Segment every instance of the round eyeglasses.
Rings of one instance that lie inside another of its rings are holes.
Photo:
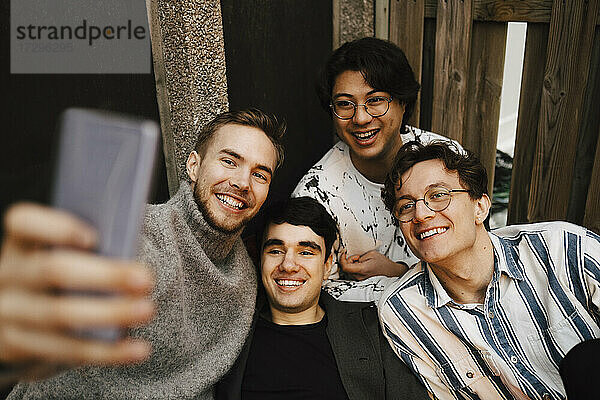
[[[393,212],[395,218],[404,223],[411,222],[415,216],[416,208],[416,203],[421,200],[431,211],[438,212],[445,210],[449,206],[452,197],[452,193],[459,192],[469,192],[469,190],[463,189],[447,189],[443,187],[433,187],[426,191],[423,198],[414,200],[406,198],[401,198],[396,203]]]
[[[379,96],[375,96],[366,100],[364,104],[356,104],[349,100],[336,100],[331,102],[330,105],[336,117],[342,120],[348,120],[353,118],[356,113],[356,111],[359,106],[363,106],[368,114],[372,117],[380,117],[386,114],[389,109],[389,106],[393,98],[391,97]]]

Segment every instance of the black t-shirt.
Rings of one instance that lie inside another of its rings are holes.
[[[348,397],[342,384],[332,349],[326,334],[327,319],[325,315],[319,323],[304,325],[278,325],[262,318],[258,319],[252,341],[242,384],[242,399],[247,400],[294,399],[316,399],[347,400]]]

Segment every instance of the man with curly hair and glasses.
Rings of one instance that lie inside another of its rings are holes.
[[[558,366],[569,350],[581,342],[600,337],[600,236],[584,228],[565,222],[548,222],[510,226],[488,232],[484,225],[491,204],[487,191],[487,173],[473,153],[460,154],[446,143],[423,144],[412,142],[402,147],[386,180],[383,198],[387,208],[392,213],[412,250],[421,261],[400,278],[377,277],[361,282],[337,283],[331,292],[340,300],[377,300],[382,329],[396,353],[421,379],[430,392],[438,399],[565,399],[565,392]]]

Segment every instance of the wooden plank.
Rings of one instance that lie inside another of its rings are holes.
[[[552,0],[473,0],[473,19],[479,21],[514,22],[542,22],[549,23],[552,9]],[[426,0],[426,17],[436,17],[437,1],[433,0]]]
[[[600,124],[600,113],[598,113],[600,101],[600,26],[596,26],[596,30],[591,61],[591,67],[587,81],[584,100],[582,110],[582,121],[578,139],[577,150],[574,167],[574,175],[567,215],[567,220],[583,225],[584,217],[586,210],[586,202],[588,198],[588,186],[591,191],[594,186],[589,187],[595,159],[596,155],[596,143],[598,139],[598,131]],[[596,202],[596,206],[600,205]]]
[[[166,69],[164,57],[163,40],[160,25],[160,19],[158,9],[158,0],[146,0],[146,4],[149,22],[153,60],[154,74],[155,78],[157,99],[160,121],[162,137],[164,157],[169,191],[170,195],[175,194],[179,185],[178,172],[175,148],[174,131],[172,123],[171,110],[167,85]]]
[[[473,5],[473,20],[478,21],[519,22],[544,23],[549,23],[551,18],[553,0],[474,0]],[[437,11],[437,0],[425,0],[425,18],[435,18]],[[600,11],[596,18],[596,25],[600,24]],[[573,1],[584,1],[582,0],[570,0]]]
[[[437,15],[437,0],[426,0],[425,3],[425,17],[427,18],[431,18],[435,19]]]
[[[537,23],[528,24],[525,47],[518,119],[516,133],[507,223],[509,224],[527,223],[527,209],[529,201],[529,196],[535,144],[537,134],[544,74],[539,72],[544,70],[548,40],[549,24]]]
[[[515,22],[519,21],[538,22],[549,22],[551,14],[552,0],[478,0],[476,4],[474,15],[474,19],[481,21]]]
[[[421,83],[422,64],[424,13],[424,3],[408,0],[394,1],[393,0],[390,5],[389,39],[403,50],[406,55],[415,75],[417,81]],[[417,98],[414,111],[409,121],[411,125],[417,126],[420,119],[420,98]]]
[[[588,184],[587,199],[583,221],[583,225],[597,233],[600,234],[600,120],[600,116],[598,112],[598,104],[600,104],[600,27],[596,26],[596,31],[594,45],[594,50],[591,64],[593,69],[590,73],[588,91],[592,94],[586,98],[586,103],[584,109],[584,137],[587,130],[594,131],[598,137],[595,149],[595,160],[590,170],[591,177]]]
[[[424,23],[423,36],[423,49],[422,58],[420,102],[420,112],[419,127],[427,130],[431,130],[433,95],[434,66],[435,64],[435,50],[436,20],[431,18],[426,18]]]
[[[390,0],[375,0],[375,37],[386,40],[390,39],[389,38],[390,12]]]
[[[472,23],[472,0],[438,0],[436,29],[435,68],[432,119],[432,130],[462,143],[462,137],[464,130],[464,119],[466,103]]]
[[[471,51],[471,62],[468,80],[467,100],[465,126],[463,137],[463,146],[478,154],[488,173],[488,193],[492,196],[494,179],[497,139],[504,68],[504,64],[507,30],[507,23],[487,22],[474,22],[473,29]]]
[[[573,134],[579,132],[582,115],[581,111],[590,64],[595,20],[600,0],[590,0],[586,2],[566,2],[554,0],[548,46],[537,138],[528,208],[528,217],[529,221],[560,220],[566,219],[572,181],[577,141],[573,139]]]
[[[599,131],[598,140],[596,147],[596,153],[594,165],[592,169],[592,174],[589,187],[586,206],[585,217],[584,215],[583,225],[598,234],[600,234],[600,133]]]
[[[341,44],[340,39],[341,26],[340,24],[341,20],[340,15],[341,0],[332,0],[332,47],[333,50],[337,49]]]

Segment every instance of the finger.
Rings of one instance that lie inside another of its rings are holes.
[[[359,260],[360,256],[360,254],[358,254],[348,255],[348,254],[345,248],[342,253],[341,253],[346,262],[351,263],[357,262]]]
[[[338,262],[343,271],[344,270],[345,270],[348,263],[345,250],[344,250],[339,253]]]
[[[117,342],[96,341],[83,339],[52,331],[42,332],[13,324],[6,326],[0,327],[1,343],[5,344],[0,349],[0,355],[2,360],[10,362],[33,360],[42,360],[46,362],[51,362],[73,364],[84,364],[107,365],[128,364],[142,361],[150,355],[151,348],[147,342],[128,338]]]
[[[0,322],[5,323],[18,323],[41,329],[78,329],[100,327],[133,327],[149,321],[154,316],[154,306],[151,301],[143,298],[125,298],[121,296],[81,296],[63,295],[55,296],[40,294],[19,290],[4,290],[0,295]]]
[[[5,228],[5,236],[7,241],[28,242],[37,242],[42,244],[64,246],[72,246],[80,248],[92,248],[97,242],[97,234],[93,228],[71,214],[64,211],[30,203],[18,203],[7,210],[4,220]]]
[[[14,267],[0,269],[0,286],[24,286],[35,289],[54,288],[79,290],[112,291],[133,294],[148,293],[154,285],[154,278],[152,272],[144,265],[131,261],[111,259],[84,252],[65,249],[53,249],[49,250],[38,250],[29,256],[6,262]]]
[[[359,273],[351,273],[350,275],[354,280],[361,281],[365,279],[366,278],[363,274],[358,272]]]
[[[349,257],[348,260],[351,263],[356,263],[360,262],[360,255],[357,255],[357,254]]]
[[[351,274],[357,274],[362,272],[363,266],[359,263],[355,262],[353,263],[348,263],[344,265],[343,266],[343,270],[348,273]]]
[[[381,256],[384,257],[386,257],[377,250],[371,250],[367,252],[366,252],[361,255],[360,254],[359,260],[360,262],[372,259],[374,259]]]
[[[339,257],[341,261],[342,260],[346,261],[347,255],[346,249],[344,249],[339,253]]]
[[[369,252],[358,257],[356,261],[357,262],[361,263],[364,262],[371,260],[375,258],[374,255]]]

